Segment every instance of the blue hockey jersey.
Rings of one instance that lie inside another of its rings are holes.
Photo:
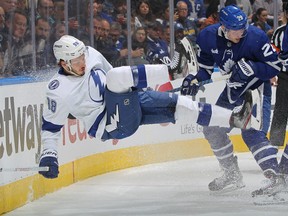
[[[278,60],[277,54],[271,45],[268,37],[264,32],[256,27],[249,25],[246,36],[242,38],[239,43],[234,43],[225,38],[223,31],[221,29],[220,24],[214,24],[203,29],[197,37],[197,60],[198,60],[200,69],[197,74],[198,81],[209,79],[213,71],[215,64],[219,67],[221,73],[226,74],[230,73],[233,66],[242,58],[253,61],[257,69],[254,72],[254,84],[250,89],[255,89],[261,84],[278,74],[281,66],[281,64]],[[255,82],[255,80],[259,80],[259,82]]]

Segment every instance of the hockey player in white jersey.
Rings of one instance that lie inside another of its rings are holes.
[[[241,108],[234,112],[230,110],[204,103],[199,103],[191,100],[190,98],[167,92],[147,91],[142,91],[143,88],[156,86],[156,84],[169,82],[168,66],[164,65],[150,65],[126,66],[113,68],[102,55],[98,51],[91,47],[86,47],[83,42],[69,35],[65,35],[54,43],[53,50],[54,54],[58,62],[60,69],[50,81],[47,87],[46,102],[42,120],[42,152],[39,167],[48,166],[50,171],[38,172],[47,178],[54,178],[58,177],[58,163],[57,144],[60,137],[60,131],[64,124],[68,115],[71,114],[76,118],[82,121],[86,130],[90,136],[99,138],[104,141],[110,139],[122,139],[135,133],[140,125],[148,124],[165,123],[169,122],[173,123],[180,118],[185,119],[187,115],[192,116],[199,125],[219,125],[225,127],[234,127],[245,128],[249,123],[251,115],[252,97],[250,93],[247,94],[246,101]]]

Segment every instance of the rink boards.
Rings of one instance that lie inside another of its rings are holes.
[[[34,172],[0,172],[0,214],[14,209],[60,188],[89,177],[120,169],[147,164],[201,156],[212,155],[209,145],[203,137],[202,128],[187,116],[187,120],[174,124],[141,126],[139,130],[132,136],[126,139],[118,141],[117,145],[111,141],[102,142],[96,139],[90,138],[84,129],[83,125],[80,121],[68,119],[62,131],[62,135],[59,145],[59,157],[60,173],[59,178],[52,180],[48,180]],[[45,88],[46,82],[37,82],[24,84],[0,86],[1,90],[0,119],[0,168],[13,168],[38,166],[38,156],[41,149],[41,117],[45,100]],[[217,97],[224,87],[224,80],[205,86],[205,91],[201,90],[197,96],[196,100],[205,101],[211,103],[215,103]],[[248,150],[244,144],[240,136],[240,130],[234,128],[231,133],[231,138],[237,152],[243,152]],[[182,83],[178,80],[173,87],[178,87]]]

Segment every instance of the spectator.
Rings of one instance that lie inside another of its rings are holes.
[[[51,48],[52,46],[49,39],[50,37],[51,28],[48,20],[44,18],[38,18],[35,23],[35,36],[36,42],[35,40],[36,62],[36,70],[44,69],[55,63],[54,59],[51,54]],[[13,75],[28,75],[33,72],[33,68],[31,63],[33,62],[33,51],[34,47],[31,39],[31,35],[27,35],[27,39],[23,45],[19,49],[18,60],[19,64],[17,70],[13,71]]]
[[[64,0],[54,0],[54,14],[53,19],[54,17],[55,22],[60,21],[64,21],[65,19],[64,13],[65,5]]]
[[[78,35],[82,34],[81,31],[85,31],[83,28],[83,26],[89,26],[90,24],[89,20],[91,20],[90,18],[91,12],[91,8],[90,1],[87,2],[85,9],[85,13],[79,17],[79,22],[78,22],[76,17],[69,18],[72,22],[74,19],[74,23],[71,27],[69,21],[69,26],[72,31],[70,32],[74,32],[73,35],[76,35],[76,30]],[[93,3],[92,7],[93,13],[93,17],[99,17],[109,22],[110,23],[113,21],[112,16],[109,15],[103,12],[103,0],[94,0]],[[79,28],[79,24],[81,28]]]
[[[188,9],[187,4],[183,1],[178,1],[176,7],[179,17],[176,21],[180,23],[181,23],[184,28],[184,35],[188,37],[191,42],[192,42],[193,46],[196,46],[196,39],[198,32],[197,26],[195,22],[196,21],[191,21],[191,20],[187,18],[188,14]]]
[[[278,15],[278,19],[282,19],[281,18],[282,0],[255,0],[252,9],[253,9],[253,13],[257,13],[255,12],[260,8],[265,8],[267,10],[268,14],[268,22],[271,26],[273,25],[274,13],[274,3],[275,5],[277,1],[279,11],[278,12],[277,17]]]
[[[116,22],[112,22],[111,26],[110,27],[109,37],[110,37],[112,41],[115,46],[115,48],[118,52],[119,51],[122,49],[123,45],[123,38],[121,38],[122,32],[122,28],[120,24],[121,23]]]
[[[188,11],[187,12],[189,19],[196,20],[198,20],[202,18],[205,18],[205,13],[206,13],[204,5],[204,1],[203,0],[176,0],[175,3],[177,8],[177,6],[178,2],[181,1],[185,2],[187,6]]]
[[[112,15],[112,16],[114,20],[115,21],[121,24],[122,30],[126,24],[127,20],[127,5],[126,0],[119,0],[114,3],[114,11]]]
[[[132,56],[131,61],[131,65],[148,64],[150,63],[146,60],[147,56],[146,57],[147,51],[147,33],[144,27],[140,27],[136,29],[135,30],[132,36],[132,49],[131,54]],[[123,52],[127,60],[128,53],[127,44],[126,40],[123,44],[123,47],[121,51]],[[127,66],[128,65],[128,61],[126,61]]]
[[[38,0],[37,2],[36,19],[40,18],[40,17],[48,20],[50,25],[53,25],[55,22],[54,18],[53,20],[54,12],[54,4],[52,0]]]
[[[102,17],[100,18],[107,20],[110,24],[113,20],[112,17],[113,16],[108,14],[104,12],[103,11],[103,4],[104,0],[94,0],[93,3],[93,14],[94,18],[96,16]],[[87,5],[88,12],[87,14],[89,17],[90,13],[90,2],[88,2],[88,7]]]
[[[95,41],[99,41],[103,33],[102,22],[102,18],[98,16],[96,16],[93,20],[94,31],[94,35]]]
[[[110,22],[108,21],[109,20],[103,19],[101,21],[102,30],[102,34],[100,35],[101,39],[102,40],[106,40],[104,41],[108,40],[109,33],[111,28]]]
[[[138,2],[134,16],[134,21],[135,29],[139,27],[147,27],[149,22],[152,22],[151,23],[155,21],[154,17],[151,10],[150,4],[148,0],[140,0]]]
[[[0,7],[2,7],[4,9],[5,13],[6,14],[12,12],[14,12],[17,8],[17,0],[1,0],[0,3]]]
[[[23,11],[19,11],[17,10],[13,13],[9,13],[7,17],[7,21],[6,23],[7,27],[7,31],[5,37],[5,38],[8,42],[8,45],[4,55],[4,64],[2,70],[4,74],[4,76],[10,76],[14,74],[17,74],[22,67],[23,66],[20,61],[19,56],[20,49],[24,44],[24,38],[27,28],[27,19],[26,15]]]
[[[128,53],[128,51],[122,49],[123,47],[123,38],[121,37],[122,33],[122,28],[120,23],[116,22],[112,22],[110,27],[110,31],[108,36],[110,41],[111,46],[109,50],[111,50],[110,51],[114,57],[114,59],[112,59],[111,63],[114,67],[119,66],[127,65],[126,62],[125,57],[127,57]]]
[[[251,4],[249,0],[236,0],[236,4],[247,16],[249,20],[251,20],[252,16],[253,13]]]
[[[210,25],[215,24],[219,22],[219,11],[218,13],[219,8],[220,0],[215,0],[211,2],[206,10],[206,19],[202,22],[200,27],[199,29],[201,30],[206,27]]]
[[[169,48],[170,40],[170,27],[171,26],[167,25],[163,28],[163,40],[166,41],[166,42],[168,46],[168,51],[170,54],[170,46]]]
[[[65,23],[63,22],[58,22],[56,23],[55,24],[55,28],[54,26],[53,32],[50,37],[50,40],[53,45],[55,41],[60,39],[64,34],[65,36]]]
[[[102,29],[100,37],[99,35],[99,39],[97,42],[97,50],[107,59],[110,64],[112,64],[112,61],[119,58],[119,53],[114,51],[113,47],[113,43],[111,39],[111,38],[107,37],[109,36],[110,29],[111,27],[109,22],[105,19],[101,19],[101,29]]]
[[[255,25],[256,22],[258,22],[258,27],[260,24],[260,28],[262,25],[262,29],[264,26],[264,31],[268,36],[270,38],[272,37],[273,31],[272,27],[267,23],[268,15],[268,13],[266,9],[264,8],[258,8],[258,9],[255,14],[253,19],[254,23],[253,21],[252,25]]]
[[[148,50],[147,59],[148,60],[150,64],[157,64],[165,62],[167,62],[166,59],[169,58],[168,47],[167,43],[159,37],[159,28],[163,29],[161,28],[163,27],[156,24],[158,23],[151,23],[148,25],[147,32],[148,32],[147,37],[147,46]]]
[[[162,16],[161,16],[157,18],[156,17],[156,21],[160,23],[162,26],[164,31],[164,29],[165,29],[168,24],[169,26],[170,10],[169,4],[167,4],[165,5],[164,6],[162,10]],[[178,18],[177,12],[175,12],[174,15],[174,20],[177,20]]]
[[[25,11],[26,14],[29,14],[30,12],[28,6],[28,1],[26,0],[18,0],[17,3],[17,8],[16,6],[17,10],[20,10]]]

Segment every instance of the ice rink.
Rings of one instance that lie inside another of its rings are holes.
[[[257,206],[253,204],[253,200],[250,195],[251,191],[259,188],[263,182],[264,178],[260,169],[252,157],[250,153],[237,154],[239,159],[239,165],[243,175],[246,186],[240,190],[231,192],[224,195],[210,194],[207,185],[213,178],[222,175],[215,157],[209,157],[190,159],[143,166],[114,172],[94,177],[77,183],[41,198],[9,213],[4,214],[8,216],[31,216],[35,215],[48,216],[61,216],[65,215],[74,216],[90,215],[109,216],[132,216],[153,215],[157,216],[166,215],[171,215],[176,216],[187,215],[217,216],[222,215],[233,216],[231,215],[252,216],[282,216],[287,215],[288,208],[288,204],[261,206]]]

